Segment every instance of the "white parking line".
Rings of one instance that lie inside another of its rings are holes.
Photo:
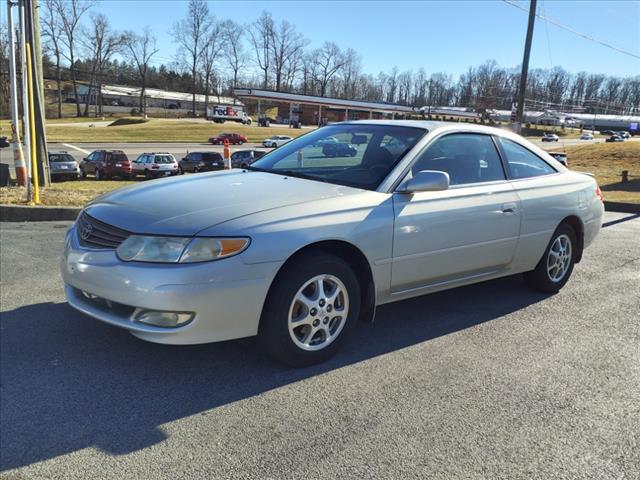
[[[61,145],[78,151],[85,154],[89,154],[90,152],[86,150],[82,149],[71,144],[63,143]]]

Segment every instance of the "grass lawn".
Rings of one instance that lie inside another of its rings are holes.
[[[130,125],[124,125],[92,128],[85,126],[59,126],[50,123],[47,127],[47,134],[49,142],[82,142],[105,143],[146,142],[195,142],[202,143],[207,141],[209,137],[225,132],[232,132],[245,135],[249,142],[260,142],[264,139],[273,135],[288,135],[294,137],[309,131],[308,129],[294,129],[278,127],[265,128],[256,126],[247,126],[235,123],[216,124],[199,121],[150,119],[147,123]]]
[[[58,182],[54,183],[49,187],[41,189],[40,193],[41,205],[56,206],[82,206],[91,200],[102,194],[121,187],[133,184],[133,181],[115,180],[98,181],[91,179],[85,180]],[[2,187],[0,190],[0,204],[25,204],[26,192],[26,188],[12,187]]]
[[[569,167],[573,170],[594,173],[603,193],[605,200],[625,202],[640,203],[640,142],[634,141],[633,142],[611,143],[595,143],[584,145],[569,146],[564,149],[568,156]],[[624,169],[629,172],[629,182],[621,184],[621,173]]]
[[[57,123],[86,123],[103,121],[99,118],[84,117],[80,119],[74,118],[66,118],[59,120],[47,120],[47,141],[52,142],[63,142],[67,143],[78,142],[104,143],[151,142],[195,142],[202,143],[207,141],[209,137],[226,132],[231,132],[245,135],[251,143],[259,142],[273,135],[285,135],[296,137],[309,131],[309,129],[292,129],[285,127],[276,127],[262,128],[254,125],[250,126],[229,122],[222,124],[184,119],[180,120],[149,119],[147,123],[101,127],[90,127],[86,125],[57,125]],[[0,131],[5,135],[10,136],[9,121],[0,119]],[[117,120],[115,119],[105,118],[105,120]]]

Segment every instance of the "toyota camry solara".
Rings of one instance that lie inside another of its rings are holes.
[[[266,350],[289,365],[307,365],[328,358],[345,342],[360,320],[372,320],[377,305],[522,272],[530,288],[555,293],[569,280],[572,270],[600,229],[604,209],[600,192],[592,176],[570,171],[524,138],[495,128],[416,121],[359,121],[330,125],[302,136],[273,151],[243,171],[239,169],[158,180],[114,191],[88,204],[68,232],[61,267],[69,304],[89,316],[128,330],[141,339],[168,344],[196,344],[256,335]],[[330,136],[358,151],[344,156],[325,156],[320,145]]]

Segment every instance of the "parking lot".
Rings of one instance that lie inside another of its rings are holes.
[[[57,263],[68,222],[0,223],[1,311],[1,476],[8,479],[165,478],[244,478],[267,479],[358,478],[509,479],[530,478],[639,479],[640,467],[640,216],[607,213],[601,235],[586,252],[567,286],[557,295],[547,296],[528,290],[519,276],[466,287],[381,307],[374,324],[361,324],[347,348],[326,364],[299,370],[287,369],[261,355],[252,339],[200,346],[174,347],[144,343],[125,332],[80,315],[65,304]]]

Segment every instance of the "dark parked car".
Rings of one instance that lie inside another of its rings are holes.
[[[618,135],[614,134],[615,135],[612,135],[604,141],[607,142],[623,142],[624,140],[624,138]]]
[[[236,133],[223,133],[217,136],[209,138],[209,142],[214,145],[223,144],[225,140],[228,140],[230,144],[235,145],[237,144],[240,145],[247,142],[247,137]]]
[[[81,175],[78,163],[75,160],[69,153],[63,151],[61,152],[49,152],[48,156],[49,162],[49,168],[52,181],[53,180],[76,179],[80,178]]]
[[[1,137],[0,138],[0,148],[4,148],[10,146],[10,142],[8,141],[7,137],[3,136]]]
[[[614,135],[617,133],[611,130],[603,130],[599,132],[603,135]]]
[[[231,160],[232,168],[244,168],[250,165],[257,160],[266,154],[267,152],[262,151],[258,150],[241,150],[234,152],[231,156]]]
[[[96,179],[108,179],[112,177],[117,177],[127,179],[131,177],[132,171],[131,163],[125,153],[121,150],[96,150],[87,157],[82,160],[80,164],[80,170],[83,178],[90,174],[94,174]]]
[[[190,172],[196,173],[199,172],[221,170],[225,168],[224,159],[220,153],[212,152],[191,152],[179,162],[179,173]]]
[[[322,146],[322,154],[328,157],[347,156],[355,156],[357,153],[357,148],[351,144],[345,143],[327,143]]]

